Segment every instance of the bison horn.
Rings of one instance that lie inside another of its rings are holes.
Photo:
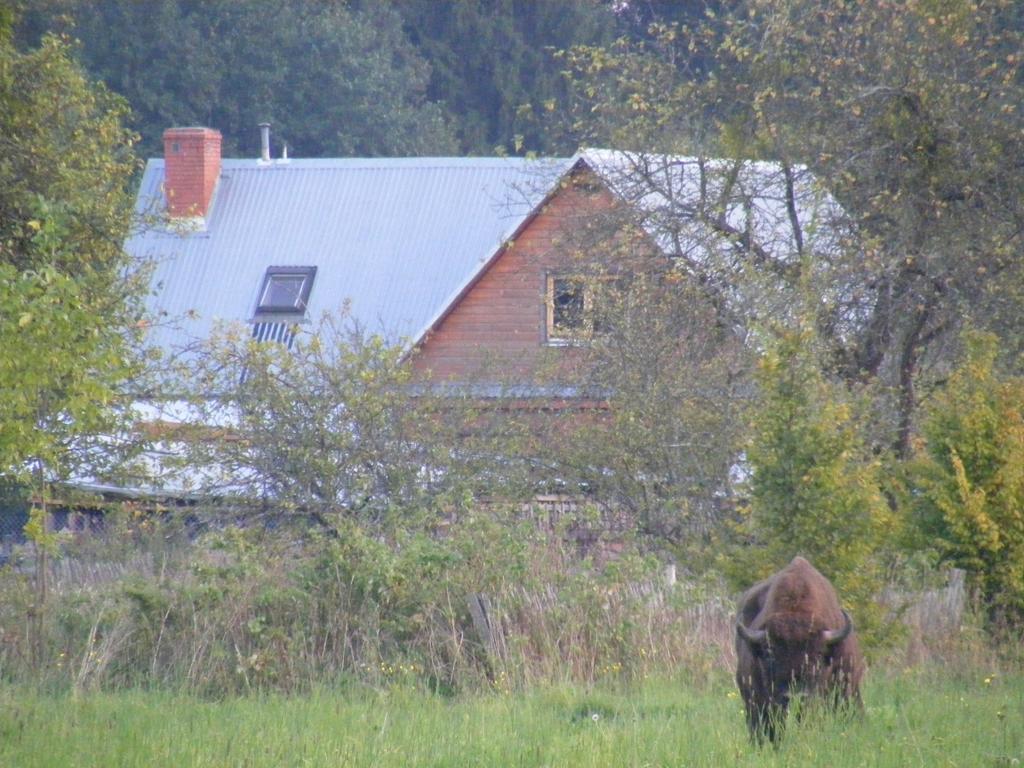
[[[736,630],[740,637],[750,644],[756,646],[764,644],[767,639],[767,631],[763,629],[759,630],[753,630],[748,628],[741,622],[737,621],[736,626]]]
[[[844,640],[849,636],[853,629],[853,623],[851,618],[845,610],[842,611],[845,621],[844,628],[837,630],[825,630],[822,634],[824,641],[829,646],[834,645]]]

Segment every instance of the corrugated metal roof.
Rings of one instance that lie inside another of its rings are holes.
[[[306,320],[349,306],[352,319],[371,332],[380,333],[393,342],[417,340],[521,223],[571,165],[572,159],[464,158],[294,160],[262,163],[256,160],[225,160],[210,211],[195,229],[180,225],[174,232],[157,224],[142,230],[125,244],[132,256],[155,261],[150,309],[178,322],[154,328],[150,341],[170,351],[207,336],[217,321],[251,321],[264,275],[269,266],[317,266]],[[141,211],[163,212],[164,160],[149,160],[144,173],[138,204]]]
[[[164,160],[149,160],[144,174],[138,203],[140,211],[157,214],[157,224],[140,232],[125,245],[133,256],[156,261],[150,309],[177,322],[155,327],[149,339],[166,350],[177,350],[208,336],[217,321],[252,321],[266,268],[273,266],[316,266],[317,272],[304,321],[311,322],[346,305],[358,326],[396,343],[415,343],[429,330],[557,183],[579,161],[600,174],[611,190],[641,213],[644,227],[669,253],[704,259],[724,258],[720,252],[735,247],[734,238],[706,222],[707,195],[723,205],[721,224],[739,234],[749,230],[760,247],[782,262],[796,257],[782,168],[772,163],[745,163],[724,201],[720,196],[731,162],[590,149],[569,158],[530,160],[518,158],[419,158],[323,159],[272,161],[225,159],[208,216],[191,230],[180,223],[175,232],[162,228]],[[804,168],[797,173],[794,204],[803,228],[815,241],[815,250],[833,250],[839,207]]]

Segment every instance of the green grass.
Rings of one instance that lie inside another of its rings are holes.
[[[558,688],[513,695],[498,694],[445,699],[413,690],[322,692],[303,698],[253,697],[214,702],[163,693],[134,692],[72,696],[39,695],[20,688],[0,689],[0,766],[208,767],[249,766],[680,766],[1007,766],[1024,764],[1024,677],[912,675],[873,678],[865,690],[866,718],[854,721],[810,719],[790,727],[780,749],[758,749],[748,743],[739,700],[725,680],[710,689],[692,689],[683,682],[654,681],[634,686],[589,690]]]

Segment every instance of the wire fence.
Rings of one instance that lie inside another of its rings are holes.
[[[23,547],[28,541],[25,530],[30,518],[30,503],[23,499],[0,496],[0,566],[10,562],[16,549],[20,549],[24,555]],[[103,514],[95,511],[84,512],[55,506],[49,512],[46,524],[49,531],[67,531],[77,533],[98,532],[103,529]]]
[[[0,505],[0,543],[20,543],[24,541],[24,529],[28,519],[28,506]]]

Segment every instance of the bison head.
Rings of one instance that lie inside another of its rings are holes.
[[[747,628],[740,620],[736,625],[737,634],[746,646],[750,655],[748,663],[752,686],[761,705],[776,710],[777,716],[785,713],[792,694],[800,692],[811,694],[823,693],[833,683],[836,649],[853,631],[853,623],[848,613],[843,609],[844,626],[834,629],[815,629],[804,620],[780,617],[760,629]]]

